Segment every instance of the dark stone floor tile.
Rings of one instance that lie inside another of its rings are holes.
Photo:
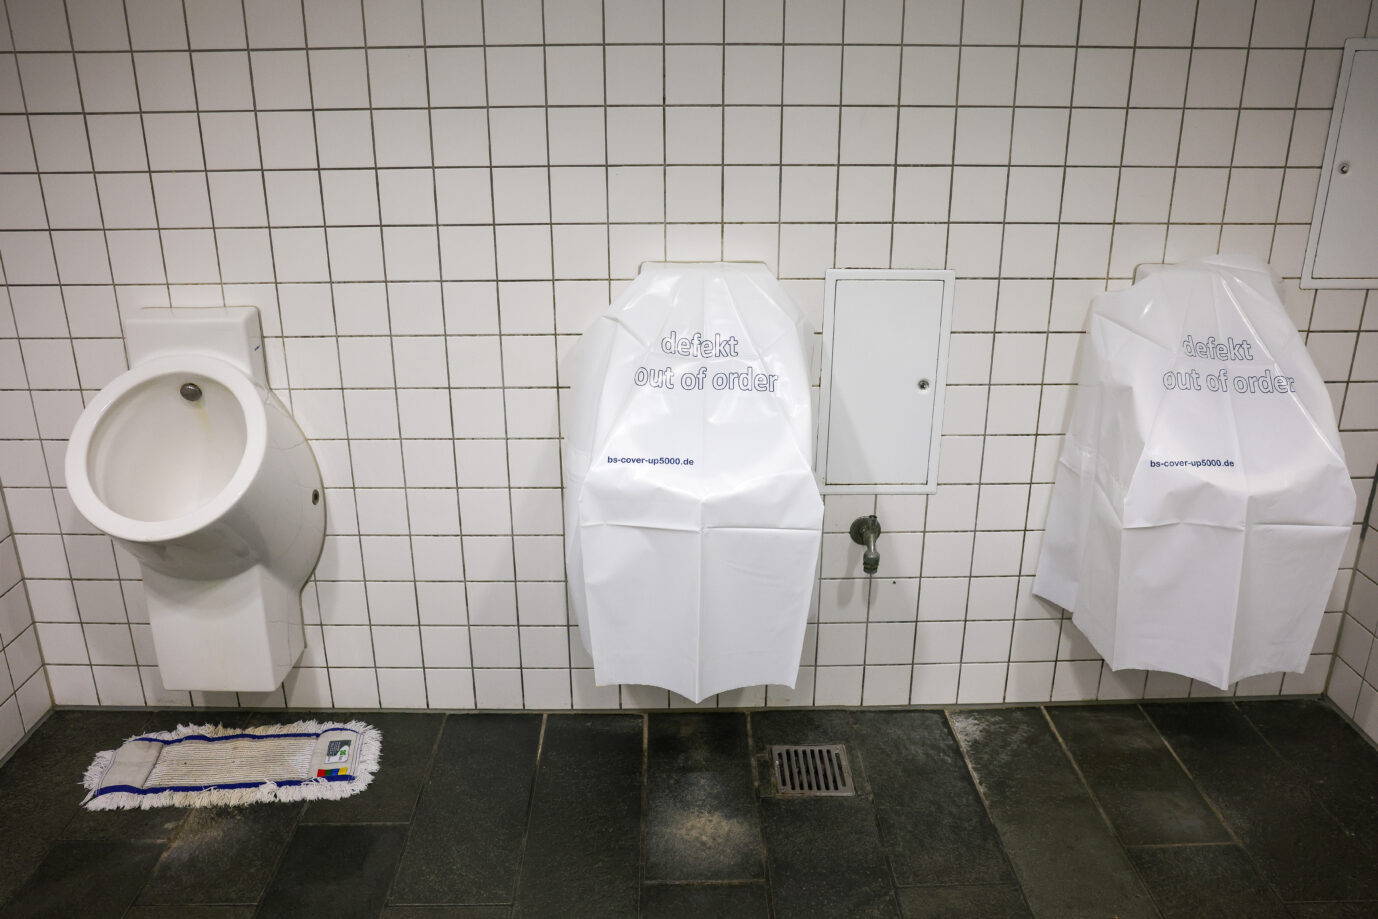
[[[17,750],[0,771],[0,792],[12,790],[34,791],[57,786],[70,798],[74,788],[79,790],[86,769],[99,751],[116,748],[131,736],[139,734],[153,713],[127,710],[109,711],[63,710],[53,712],[40,728]]]
[[[1034,916],[1062,919],[1101,919],[1112,915],[1124,919],[1156,916],[1153,906],[1126,857],[1062,750],[1039,708],[953,712],[952,723]]]
[[[597,917],[605,919],[637,915],[641,853],[640,846],[644,719],[639,715],[549,715],[547,720],[533,795],[528,831],[516,901],[518,914],[529,919],[540,917]]]
[[[871,779],[873,798],[881,836],[897,885],[939,885],[1012,884],[1014,879],[995,832],[943,713],[934,711],[857,712],[854,719],[855,748]]]
[[[390,900],[402,904],[506,904],[513,898],[540,738],[541,716],[524,714],[476,714],[446,719],[428,780],[422,791]]]
[[[703,919],[708,916],[717,919],[766,919],[769,915],[766,891],[763,883],[741,884],[648,884],[643,887],[641,916],[645,919]]]
[[[137,895],[162,851],[162,845],[157,843],[81,841],[60,841],[51,848],[34,873],[0,915],[7,917],[54,917],[54,919],[120,917]]]
[[[166,842],[172,838],[191,809],[172,807],[162,807],[146,810],[88,811],[84,809],[79,809],[60,833],[62,839],[112,840]]]
[[[1313,795],[1378,858],[1378,752],[1333,709],[1325,702],[1309,700],[1239,702],[1240,710],[1287,762],[1307,775]]]
[[[807,744],[852,744],[851,712],[842,710],[768,710],[751,712],[750,719],[759,793],[765,797],[773,794],[773,782],[767,756],[768,747],[772,745]],[[864,763],[854,757],[850,757],[854,785],[859,794],[869,794],[870,788]]]
[[[1031,914],[1018,887],[1014,885],[995,885],[991,886],[950,886],[905,888],[898,891],[903,919],[1031,919]]]
[[[172,838],[190,810],[186,808],[161,807],[147,810],[89,811],[80,808],[63,829],[60,837],[68,839],[116,839],[166,842]],[[143,725],[132,734],[143,734],[171,731],[182,725],[212,725],[220,727],[241,727],[248,723],[251,713],[240,710],[169,710],[138,713],[144,716]]]
[[[140,905],[173,904],[244,904],[256,902],[267,886],[301,812],[301,803],[267,803],[238,807],[199,808],[190,812],[160,859],[146,888],[139,896]]]
[[[257,712],[249,709],[177,709],[144,712],[146,719],[139,732],[144,733],[172,731],[184,725],[207,726],[226,728],[242,728],[251,723]]]
[[[60,837],[70,839],[116,839],[165,842],[173,838],[190,808],[161,807],[146,810],[90,811],[80,808],[62,832]],[[212,725],[220,727],[241,727],[247,724],[251,713],[240,710],[168,710],[142,713],[146,719],[135,735],[171,731],[182,725]]]
[[[1164,703],[1143,706],[1145,711],[1284,901],[1378,899],[1378,862],[1319,804],[1301,773],[1276,755],[1236,706],[1229,703]]]
[[[783,798],[775,797],[761,800],[774,911],[778,919],[825,916],[872,917],[896,917],[898,913],[871,803],[868,797]]]
[[[1289,904],[1290,914],[1294,919],[1378,919],[1378,900],[1367,902],[1321,902]]]
[[[508,919],[512,913],[512,907],[508,906],[389,906],[382,911],[380,919]]]
[[[382,823],[407,823],[417,804],[445,718],[443,714],[417,714],[393,712],[367,712],[363,713],[321,713],[320,720],[348,721],[357,720],[367,722],[380,730],[382,735],[380,766],[366,791],[347,798],[331,801],[315,801],[308,804],[301,822],[312,824]]]
[[[85,772],[99,751],[116,748],[128,737],[139,733],[150,713],[135,711],[55,711],[0,769],[0,829],[22,828],[24,846],[7,846],[0,861],[0,903],[13,894],[41,862],[50,844],[61,836],[63,828],[77,815],[86,792],[81,783]]]
[[[1130,847],[1129,854],[1165,919],[1287,919],[1287,911],[1258,873],[1247,855],[1236,845]]]
[[[251,905],[231,906],[201,905],[174,905],[172,906],[135,906],[125,913],[123,919],[252,919],[257,908]]]
[[[1229,834],[1164,743],[1156,730],[1136,705],[1050,707],[1047,711],[1072,757],[1124,845],[1230,842]]]
[[[762,844],[751,765],[745,714],[686,713],[649,715],[647,750],[647,811],[645,823],[645,879],[652,880],[690,881],[701,880],[744,880],[764,877]]]
[[[262,919],[305,917],[375,916],[382,910],[405,839],[406,827],[398,825],[299,826],[282,858],[279,868],[263,899],[258,915]]]

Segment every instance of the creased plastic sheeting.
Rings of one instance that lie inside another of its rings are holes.
[[[695,701],[741,686],[795,683],[819,556],[823,505],[812,469],[811,330],[776,280],[759,264],[650,264],[582,338],[575,351],[565,447],[567,577],[571,603],[599,685],[627,683],[663,686]]]
[[[1253,259],[1220,256],[1161,270],[1129,289],[1097,296],[1090,312],[1071,423],[1057,471],[1033,592],[1073,612],[1073,621],[1113,668],[1141,668],[1179,673],[1222,688],[1249,675],[1305,669],[1353,520],[1356,502],[1328,393],[1278,295],[1276,282],[1267,266]]]

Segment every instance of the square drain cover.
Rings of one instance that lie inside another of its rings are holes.
[[[774,777],[776,794],[784,796],[853,796],[855,791],[845,746],[841,744],[815,744],[811,745],[771,745],[768,750]]]

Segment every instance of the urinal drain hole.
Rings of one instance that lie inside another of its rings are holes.
[[[318,504],[320,499],[320,495],[319,490],[313,489],[311,496],[311,502],[313,506]]]

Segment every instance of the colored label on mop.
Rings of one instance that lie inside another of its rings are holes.
[[[346,740],[338,740],[328,742],[326,757],[326,762],[344,762],[348,760],[350,753],[350,742]]]

